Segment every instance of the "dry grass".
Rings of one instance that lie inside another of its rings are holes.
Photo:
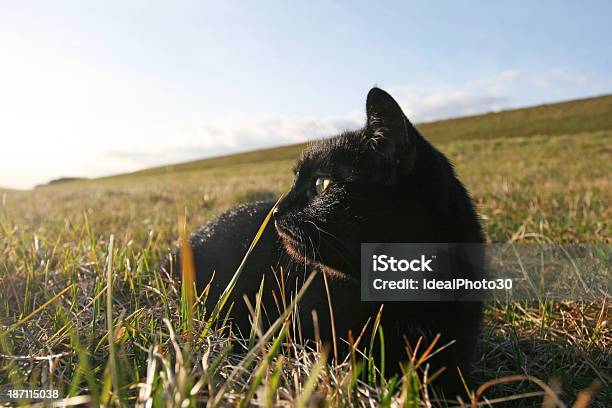
[[[180,237],[177,219],[185,207],[187,228],[192,230],[235,203],[279,196],[290,184],[292,159],[281,156],[278,160],[225,162],[221,165],[164,173],[145,174],[55,185],[30,192],[3,191],[0,212],[0,384],[56,386],[73,402],[142,405],[147,401],[164,406],[165,401],[227,405],[286,406],[318,404],[325,400],[332,406],[412,406],[443,405],[428,385],[435,373],[424,373],[420,355],[414,357],[401,382],[362,377],[357,356],[340,356],[340,362],[328,368],[323,355],[334,350],[295,341],[293,312],[270,333],[257,332],[242,340],[228,328],[223,310],[212,322],[202,302],[168,277],[150,271]],[[459,174],[472,193],[485,220],[488,239],[493,242],[526,241],[549,238],[557,242],[587,242],[610,243],[611,155],[612,130],[603,130],[562,135],[458,140],[438,146],[455,161]],[[550,390],[559,391],[558,398],[568,406],[606,406],[611,401],[609,303],[599,302],[488,304],[475,378],[491,387],[478,394],[478,383],[468,384],[470,391],[449,405],[475,405],[487,400],[510,406],[556,406]],[[258,300],[249,299],[256,316]]]

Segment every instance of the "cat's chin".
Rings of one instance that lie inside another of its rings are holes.
[[[289,255],[295,260],[300,263],[305,263],[311,265],[315,264],[312,258],[305,255],[305,249],[302,244],[287,233],[277,228],[278,233],[282,240],[283,246]]]
[[[284,247],[290,255],[298,261],[303,262],[307,260],[304,254],[304,249],[302,244],[295,238],[292,235],[281,228],[275,223],[276,230],[278,234],[282,240]]]
[[[314,263],[322,273],[335,279],[340,280],[347,281],[345,282],[359,283],[355,278],[350,275],[337,270],[330,267],[321,263],[315,262]]]
[[[277,227],[277,231],[282,240],[285,249],[289,255],[297,261],[301,263],[303,262],[311,266],[318,268],[324,274],[333,278],[348,281],[355,281],[355,279],[348,274],[342,272],[320,262],[314,260],[309,257],[305,256],[305,250],[299,242],[288,233]]]

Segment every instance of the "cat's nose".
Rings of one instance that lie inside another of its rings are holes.
[[[281,205],[278,205],[272,212],[273,217],[278,218],[282,217],[285,212],[285,208]]]
[[[273,217],[282,217],[283,215],[286,211],[287,204],[287,200],[286,196],[282,195],[284,196],[277,202],[275,207],[272,212]]]

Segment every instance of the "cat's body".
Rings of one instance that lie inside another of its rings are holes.
[[[360,243],[365,242],[483,242],[479,220],[469,197],[445,156],[428,143],[407,120],[394,100],[382,90],[375,88],[368,94],[367,107],[368,121],[365,128],[316,143],[303,154],[296,167],[296,179],[291,191],[280,202],[274,214],[274,226],[269,225],[250,259],[232,294],[234,322],[246,336],[250,330],[249,313],[242,298],[246,294],[252,303],[265,275],[264,305],[267,313],[263,322],[273,321],[278,315],[277,303],[271,293],[280,287],[273,271],[283,270],[286,292],[295,292],[312,269],[321,271],[328,276],[337,338],[346,339],[350,330],[356,339],[368,318],[375,319],[381,303],[360,301]],[[457,341],[431,360],[432,372],[443,365],[448,369],[439,382],[448,392],[456,392],[460,387],[456,369],[458,365],[465,374],[470,365],[478,333],[482,310],[481,303],[387,302],[382,316],[387,371],[399,372],[399,362],[407,360],[404,337],[414,346],[421,335],[425,345],[441,332],[440,346],[452,341]],[[216,271],[208,298],[216,301],[233,275],[257,230],[274,203],[269,202],[244,205],[222,215],[193,235],[191,239],[199,289],[203,289]],[[300,304],[301,335],[307,339],[314,339],[311,311],[316,309],[322,341],[331,341],[331,320],[322,274],[320,272]],[[476,277],[479,272],[464,268],[452,272],[463,277]]]

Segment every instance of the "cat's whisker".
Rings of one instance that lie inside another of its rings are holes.
[[[310,241],[313,253],[312,254],[312,260],[315,261],[316,261],[317,257],[317,249],[315,249],[314,243],[310,237],[308,237],[309,241]]]
[[[342,260],[348,262],[348,259],[345,252],[351,252],[347,246],[336,236],[320,227],[314,222],[309,220],[304,220],[313,225],[317,229],[319,237],[318,245],[319,249],[319,258],[321,258],[320,253],[321,242],[322,243],[324,242],[328,244],[330,248],[334,250],[334,252],[338,254]],[[322,232],[333,238],[332,240],[323,238],[320,233]],[[339,244],[340,247],[337,247],[336,244]]]
[[[316,227],[320,234],[320,232],[322,232],[326,234],[339,241],[341,240],[335,235],[318,226],[315,222],[308,220],[304,220]]]
[[[321,237],[321,230],[314,222],[309,220],[305,220],[305,222],[312,224],[316,229],[318,232],[319,237],[318,238],[319,245],[320,247]]]
[[[324,240],[343,260],[348,261],[347,256],[346,258],[345,252],[351,252],[347,246],[336,236],[334,234],[330,233],[317,225],[313,221],[305,220],[307,222],[311,224],[318,230],[319,234],[319,247]],[[321,236],[321,232],[326,234],[335,239],[332,240],[325,239]],[[333,244],[338,244],[342,247],[338,248]]]
[[[330,248],[336,252],[342,260],[348,263],[349,261],[349,257],[347,257],[346,252],[350,253],[350,252],[346,246],[342,244],[345,248],[345,251],[342,250],[334,246],[332,242],[323,238],[322,239],[328,244]],[[338,241],[338,242],[342,243],[339,241]]]

